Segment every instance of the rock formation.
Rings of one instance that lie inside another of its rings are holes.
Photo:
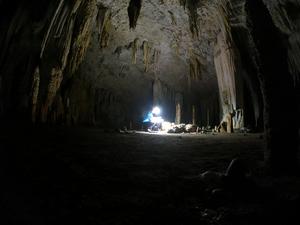
[[[162,106],[165,118],[179,122],[196,123],[202,126],[214,126],[220,123],[229,113],[233,114],[233,128],[238,129],[248,125],[258,129],[266,128],[267,140],[266,158],[270,161],[271,166],[285,170],[295,164],[298,131],[300,63],[299,13],[300,5],[299,0],[166,0],[162,1],[122,0],[98,0],[12,1],[2,0],[0,4],[0,47],[0,118],[6,120],[31,121],[35,123],[90,124],[102,126],[124,126],[130,122],[137,126],[142,120],[142,115],[156,103]],[[284,149],[287,142],[292,146],[285,158],[280,151],[274,150],[276,146]]]

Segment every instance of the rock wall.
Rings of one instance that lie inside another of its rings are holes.
[[[77,69],[84,57],[87,48],[89,44],[89,39],[91,35],[91,29],[96,13],[96,0],[79,0],[73,1],[61,0],[48,2],[46,1],[23,1],[13,2],[3,1],[1,9],[3,17],[1,20],[1,33],[0,44],[3,50],[1,53],[0,62],[1,79],[6,85],[2,86],[1,95],[1,117],[15,119],[22,118],[26,120],[45,122],[54,120],[64,114],[67,100],[63,94],[64,84],[68,82]]]
[[[258,74],[261,82],[264,101],[265,129],[267,141],[266,151],[265,157],[271,169],[277,173],[287,172],[291,172],[296,169],[297,161],[298,139],[299,121],[298,117],[299,111],[297,107],[299,96],[299,90],[295,84],[295,76],[289,69],[288,56],[289,52],[286,46],[286,39],[278,29],[275,24],[273,19],[268,12],[267,8],[259,1],[248,2],[248,12],[249,18],[252,22],[253,26],[251,32],[256,49],[257,49],[256,60],[260,62],[258,65],[259,70]],[[286,143],[289,143],[289,149],[284,152],[278,149],[285,149]],[[294,104],[289,104],[288,101],[296,103]],[[253,9],[259,7],[259,11]],[[285,133],[287,129],[291,133]],[[281,121],[279,118],[285,118]]]
[[[288,55],[289,69],[293,75],[295,84],[299,86],[300,78],[300,17],[299,13],[300,9],[300,0],[270,0],[272,1],[263,0],[268,9],[275,25],[286,37],[287,41],[285,45],[288,49]]]
[[[228,112],[235,111],[238,116],[233,119],[236,129],[245,125],[244,120],[255,127],[261,126],[264,88],[258,74],[262,73],[260,57],[254,57],[259,51],[252,30],[252,22],[247,12],[250,1],[242,0],[215,0],[211,1],[173,0],[156,1],[94,0],[19,1],[0,1],[1,6],[0,63],[0,118],[21,118],[35,122],[47,122],[73,124],[79,123],[123,125],[133,121],[140,121],[144,113],[157,103],[162,105],[167,117],[173,121],[176,113],[176,94],[182,94],[181,122],[193,122],[193,112],[197,111],[200,124],[216,125],[220,121],[208,119],[218,117],[221,121]],[[289,73],[293,78],[295,92],[299,99],[299,1],[292,0],[261,1],[277,30],[283,45],[287,50]],[[210,103],[220,101],[220,108]],[[219,94],[219,100],[214,99]]]
[[[121,0],[113,1],[99,1],[98,7],[103,10],[106,16],[98,16],[97,22],[94,28],[90,46],[85,59],[79,70],[80,76],[93,86],[97,93],[109,93],[110,98],[96,96],[96,99],[103,99],[96,103],[97,112],[95,116],[97,125],[105,124],[116,126],[127,126],[131,123],[136,126],[143,120],[143,116],[155,105],[161,105],[164,118],[170,121],[174,121],[176,110],[176,93],[182,95],[181,108],[181,122],[192,122],[192,104],[197,106],[201,104],[203,99],[208,97],[212,93],[218,93],[215,70],[206,68],[207,61],[201,52],[197,38],[193,39],[189,24],[189,11],[181,6],[178,1],[171,1],[155,2],[141,1],[141,7],[135,26],[129,29],[130,21],[128,14],[128,7],[133,7],[133,0],[129,3]],[[102,32],[102,24],[109,24],[108,28]],[[105,44],[98,44],[103,42],[102,36],[106,37]],[[108,105],[116,105],[114,109]],[[117,101],[110,102],[112,98]],[[124,114],[115,113],[119,111]]]

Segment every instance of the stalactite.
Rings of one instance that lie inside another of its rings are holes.
[[[50,78],[47,90],[47,94],[45,102],[43,103],[42,110],[41,114],[42,122],[46,122],[47,120],[48,112],[49,108],[52,104],[58,90],[60,86],[61,82],[63,78],[63,72],[59,66],[52,68],[51,75],[50,73]]]
[[[74,22],[74,18],[70,18],[70,20],[68,28],[66,31],[64,38],[62,38],[60,44],[58,45],[62,47],[59,48],[62,49],[60,58],[59,60],[61,63],[62,70],[64,70],[67,64],[69,55],[71,48],[73,34],[75,21]]]
[[[54,16],[53,16],[48,29],[44,38],[41,49],[40,58],[42,58],[44,53],[45,48],[49,40],[49,36],[55,22],[56,21],[60,11],[61,11],[62,8],[64,3],[64,0],[60,0],[60,3],[59,3],[57,8],[54,14]]]
[[[142,4],[142,0],[130,0],[130,1],[129,5],[127,9],[129,20],[129,27],[133,29],[135,29],[140,12]]]
[[[159,70],[159,62],[160,52],[161,54],[160,50],[154,49],[153,56],[152,55],[154,68],[154,73],[157,73]]]
[[[43,71],[43,73],[48,74],[48,80],[43,80],[41,88],[42,92],[41,101],[41,116],[42,122],[47,122],[49,109],[52,105],[63,80],[71,77],[75,72],[82,61],[89,44],[92,30],[92,24],[96,11],[96,0],[78,0],[71,3],[61,1],[61,3],[58,7],[54,15],[55,18],[61,16],[63,19],[53,19],[51,22],[44,39],[42,47],[41,56],[44,56],[45,61],[49,61],[49,58],[54,58],[47,67],[51,67],[51,71]],[[56,52],[52,51],[48,51],[48,46],[57,48]],[[42,65],[45,64],[42,59]]]
[[[171,18],[171,24],[173,25],[177,25],[176,19],[173,12],[172,11],[168,11],[169,14]]]
[[[35,122],[36,118],[36,113],[38,97],[39,92],[40,78],[40,74],[39,67],[37,67],[34,72],[33,77],[31,91],[31,100],[32,108],[31,113],[32,111],[32,122]]]
[[[201,72],[201,65],[200,61],[198,57],[194,55],[193,55],[191,56],[190,57],[190,76],[191,80],[200,80],[202,79]]]
[[[228,48],[232,48],[234,43],[232,35],[232,25],[231,20],[232,22],[233,7],[230,1],[226,0],[221,0],[219,4],[217,6],[215,12],[215,17],[217,21],[217,24],[220,30],[220,34],[221,32],[226,43],[224,44],[228,45]]]
[[[197,9],[193,7],[194,8],[190,8],[189,13],[190,13],[189,18],[189,22],[190,30],[192,34],[193,37],[197,37],[199,32],[198,23],[197,21],[198,19]]]
[[[151,47],[148,41],[145,40],[145,42],[144,40],[142,45],[143,51],[143,60],[145,68],[144,69],[145,72],[148,72],[149,68],[149,66],[151,59],[150,57]]]
[[[98,38],[100,46],[100,48],[103,48],[108,46],[109,41],[109,37],[112,24],[111,23],[111,16],[112,16],[110,11],[108,8],[101,6],[100,5],[97,17],[98,27]]]
[[[190,30],[192,34],[193,38],[198,37],[199,32],[198,23],[198,16],[197,9],[199,5],[200,1],[198,0],[180,0],[179,3],[185,8],[183,9],[187,8],[189,13],[189,24]]]
[[[56,38],[60,38],[63,31],[63,29],[66,23],[69,18],[69,10],[70,10],[68,5],[65,5],[64,9],[61,12],[59,16],[60,19],[57,26],[54,37]]]
[[[133,42],[131,44],[132,54],[132,58],[131,60],[132,64],[136,64],[137,62],[137,54],[138,50],[139,46],[138,48],[139,42],[139,38],[135,38]]]
[[[69,55],[69,59],[68,65],[69,63],[69,68],[68,73],[73,74],[74,74],[77,69],[82,61],[89,45],[91,36],[92,34],[92,28],[93,22],[97,12],[96,9],[97,9],[96,4],[96,0],[85,0],[78,10],[78,15],[79,15],[76,19],[77,24],[76,25],[76,29],[73,36],[72,43],[71,51]]]

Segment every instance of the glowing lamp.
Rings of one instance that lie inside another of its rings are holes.
[[[153,108],[152,113],[156,115],[159,115],[161,112],[160,108],[156,106],[156,107]]]

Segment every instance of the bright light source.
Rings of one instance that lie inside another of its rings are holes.
[[[151,120],[152,123],[161,123],[165,121],[161,118],[163,117],[158,116],[160,117],[152,117]]]
[[[161,111],[159,107],[158,108],[157,106],[153,108],[152,113],[156,115],[159,115]]]

